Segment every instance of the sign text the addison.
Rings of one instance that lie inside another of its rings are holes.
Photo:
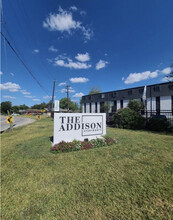
[[[73,141],[74,139],[79,140],[83,140],[86,138],[90,139],[97,138],[101,136],[106,134],[106,122],[105,113],[94,114],[92,113],[88,114],[84,113],[54,113],[54,144],[58,143],[61,141]]]

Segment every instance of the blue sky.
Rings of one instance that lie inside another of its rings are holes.
[[[77,102],[83,94],[87,95],[91,87],[98,86],[103,92],[122,89],[163,82],[165,81],[165,77],[170,71],[170,67],[173,57],[173,0],[135,0],[131,1],[127,0],[98,0],[85,0],[81,1],[77,0],[72,1],[62,0],[32,0],[28,1],[20,0],[7,0],[2,2],[3,8],[4,26],[2,30],[7,38],[44,88],[44,90],[41,89],[15,55],[9,46],[1,38],[1,45],[2,49],[1,54],[1,101],[11,100],[13,105],[24,104],[30,106],[37,103],[48,102],[52,93],[53,81],[56,78],[56,84],[55,95],[57,100],[66,97],[65,88],[66,84],[70,85],[70,98]]]

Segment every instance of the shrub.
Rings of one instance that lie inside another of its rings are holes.
[[[164,131],[168,131],[172,128],[171,127],[169,123],[166,118],[150,118],[147,123],[147,129],[154,131],[161,131],[159,132]]]
[[[128,108],[130,108],[130,109],[135,111],[139,113],[142,111],[144,111],[144,106],[143,102],[142,102],[135,100],[130,100],[128,104]]]
[[[68,152],[80,150],[86,150],[90,149],[95,148],[106,146],[112,145],[112,144],[116,143],[116,140],[112,138],[105,136],[105,138],[101,139],[94,139],[90,141],[78,141],[74,140],[73,142],[65,142],[63,141],[59,143],[54,145],[51,149],[51,151],[58,153],[63,152]]]
[[[114,117],[115,126],[120,128],[133,129],[140,129],[144,128],[145,124],[145,120],[140,114],[133,110],[129,108],[126,108],[118,110]]]
[[[74,151],[78,150],[78,149],[77,145],[78,146],[76,142],[65,142],[63,141],[55,145],[51,148],[52,151],[65,152]]]

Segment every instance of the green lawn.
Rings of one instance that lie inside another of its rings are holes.
[[[30,125],[16,129],[12,132],[5,132],[1,135],[2,141],[2,182],[2,219],[13,220],[37,219],[46,220],[58,219],[63,220],[91,220],[118,219],[122,220],[133,219],[137,220],[144,219],[172,219],[173,213],[173,136],[142,131],[134,131],[111,128],[107,128],[108,135],[117,139],[117,144],[111,146],[83,151],[72,152],[68,153],[54,154],[49,151],[51,144],[49,138],[53,133],[53,120],[50,118],[45,118]]]

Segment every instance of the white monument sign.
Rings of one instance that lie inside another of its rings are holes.
[[[54,139],[53,144],[56,144],[62,141],[64,141],[69,142],[74,140],[74,139],[83,141],[85,139],[91,140],[92,139],[99,138],[104,135],[106,134],[106,114],[104,113],[54,113]]]

